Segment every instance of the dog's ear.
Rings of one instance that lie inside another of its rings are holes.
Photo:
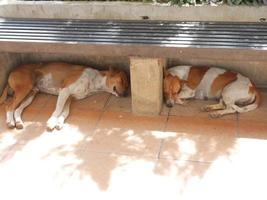
[[[185,80],[180,79],[181,86],[182,85],[183,85],[187,83],[187,81]]]
[[[169,73],[166,67],[163,67],[163,77],[166,77]]]
[[[119,70],[110,66],[109,67],[109,71],[108,71],[111,76],[112,76],[118,73],[119,71]]]
[[[116,68],[115,70],[112,66],[109,66],[109,72],[112,74],[116,72]]]

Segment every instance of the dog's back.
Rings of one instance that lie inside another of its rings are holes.
[[[200,99],[210,99],[219,98],[223,88],[228,84],[236,80],[237,78],[237,73],[223,69],[214,67],[213,68],[205,67],[183,66],[175,66],[177,67],[173,67],[168,70],[170,74],[177,76],[182,80],[184,80],[186,86],[195,91],[195,98]]]

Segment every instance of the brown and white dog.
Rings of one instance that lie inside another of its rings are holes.
[[[175,103],[183,105],[186,99],[194,98],[197,99],[218,99],[219,103],[218,104],[203,106],[202,111],[214,111],[210,113],[210,117],[219,117],[223,115],[237,112],[241,113],[250,111],[256,109],[260,103],[260,95],[255,86],[250,79],[238,73],[219,68],[200,67],[188,66],[176,66],[166,70],[164,77],[164,96],[167,107],[172,107]]]
[[[98,91],[105,91],[117,96],[127,96],[128,83],[127,76],[123,71],[119,70],[100,71],[87,67],[65,63],[56,63],[36,64],[28,64],[22,65],[12,71],[8,78],[8,83],[4,90],[2,95],[0,98],[0,103],[6,100],[8,91],[12,91],[13,95],[12,99],[6,103],[6,122],[8,127],[22,129],[23,127],[23,122],[21,118],[22,111],[31,103],[37,93],[40,92],[46,93],[54,95],[58,95],[58,97],[55,110],[47,122],[47,130],[61,129],[69,113],[69,108],[72,98],[77,99],[82,99]]]

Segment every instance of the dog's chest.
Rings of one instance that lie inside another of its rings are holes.
[[[86,69],[78,80],[69,86],[69,89],[72,96],[76,99],[82,99],[95,92],[99,91],[99,84],[98,77],[99,75],[97,71],[92,69]]]

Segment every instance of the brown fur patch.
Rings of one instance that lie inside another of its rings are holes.
[[[67,87],[72,84],[80,78],[84,70],[84,69],[82,70],[76,70],[72,71],[72,73],[68,75],[68,77],[64,79],[61,85],[62,89],[63,88]]]
[[[229,71],[228,71],[224,72],[224,73],[217,76],[212,83],[210,93],[211,91],[211,94],[215,96],[218,92],[222,90],[226,85],[236,80],[237,78],[237,73]]]
[[[53,63],[49,63],[44,65],[40,68],[36,70],[35,70],[38,74],[39,75],[45,75],[51,73],[52,73],[53,79],[57,86],[61,88],[67,87],[68,86],[77,80],[82,74],[85,68],[83,66],[70,64],[66,63],[55,62]]]
[[[18,106],[21,102],[30,92],[34,86],[34,83],[35,75],[31,69],[35,68],[37,66],[33,65],[21,65],[23,66],[17,68],[13,71],[11,73],[9,76],[8,81],[8,83],[11,89],[13,90],[14,94],[14,95],[11,100],[7,103],[6,107],[6,111],[13,110]]]
[[[120,95],[124,94],[127,90],[129,86],[129,84],[127,76],[125,72],[121,70],[110,68],[109,71],[106,71],[102,72],[102,75],[107,77],[107,81],[106,83],[108,88],[112,89],[113,85],[116,89],[116,92]]]
[[[187,86],[192,89],[195,89],[199,84],[207,71],[208,69],[209,71],[209,67],[191,67],[189,73],[187,81]]]
[[[178,93],[179,93],[179,92],[181,88],[181,84],[180,79],[176,76],[174,76],[170,74],[168,74],[164,79],[164,96],[165,100],[171,100],[175,101]]]

